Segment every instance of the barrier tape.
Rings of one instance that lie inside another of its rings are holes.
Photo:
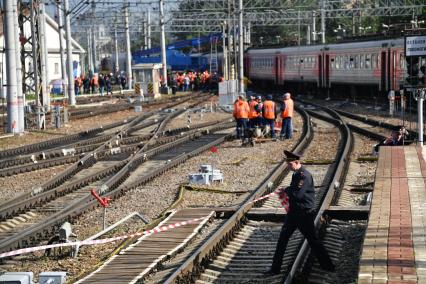
[[[158,227],[148,230],[131,234],[102,239],[94,240],[79,241],[46,245],[39,246],[20,249],[3,253],[0,254],[0,259],[3,258],[18,255],[29,253],[37,251],[60,247],[78,246],[87,245],[95,245],[108,243],[117,241],[129,238],[137,237],[145,235],[146,236],[166,231],[197,222],[208,218],[207,216],[205,217],[196,218],[189,220],[183,221],[168,225]],[[282,192],[278,190],[276,191],[258,198],[249,203],[253,203],[270,197],[276,194],[281,200],[279,192]],[[282,200],[282,205],[285,206]]]
[[[166,231],[200,221],[205,219],[208,217],[200,217],[202,218],[197,218],[185,221],[183,221],[168,225],[159,227],[145,231],[135,233],[131,234],[108,238],[96,240],[79,241],[64,243],[55,244],[32,247],[21,249],[3,253],[0,254],[0,258],[2,258],[43,250],[59,247],[91,245],[103,244],[129,238],[137,237],[145,235],[150,235]]]

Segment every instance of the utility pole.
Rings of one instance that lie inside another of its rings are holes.
[[[130,41],[129,22],[129,17],[128,4],[126,1],[125,6],[125,26],[126,46],[126,74],[127,78],[128,90],[132,89],[132,79],[131,60],[131,52]]]
[[[243,27],[243,0],[239,0],[239,80],[240,82],[239,93],[242,94],[245,92],[244,87],[244,64],[243,59],[244,53],[243,55],[244,50]]]
[[[120,69],[119,68],[118,48],[117,28],[117,26],[115,23],[114,34],[114,40],[115,58],[114,75],[116,76],[118,73]]]
[[[91,8],[92,10],[92,17],[91,21],[92,23],[91,27],[92,27],[91,31],[92,49],[93,70],[92,70],[94,74],[97,70],[97,50],[96,39],[96,35],[95,20],[94,22],[95,16],[95,11],[96,5],[94,1],[95,0],[92,0]]]
[[[142,30],[144,38],[144,42],[142,50],[147,50],[147,40],[148,42],[147,37],[147,18],[145,13],[144,18],[144,20],[142,22]]]
[[[41,65],[42,93],[42,105],[45,111],[50,111],[50,98],[48,88],[48,74],[47,59],[48,55],[47,48],[47,42],[45,30],[46,21],[45,18],[45,9],[43,1],[39,1],[39,38],[40,42],[39,43],[40,49]]]
[[[64,48],[63,27],[63,16],[61,6],[61,1],[57,1],[57,5],[58,23],[59,40],[60,48],[60,53],[61,73],[61,80],[62,78],[64,96],[67,97],[66,80],[67,76],[66,75],[66,68],[65,57]]]
[[[88,61],[89,73],[92,72],[93,72],[93,60],[92,56],[91,41],[91,32],[87,33],[87,51]]]
[[[164,2],[163,0],[159,0],[160,23],[161,37],[161,54],[162,68],[163,66],[162,72],[163,70],[162,75],[163,79],[161,83],[162,87],[162,93],[166,92],[167,93],[168,92],[167,81],[167,69],[166,48],[165,36],[164,17]]]
[[[20,36],[19,31],[18,14],[18,10],[17,1],[15,0],[13,3],[13,11],[14,15],[13,19],[14,21],[13,28],[14,26],[14,37],[16,49],[17,50],[16,55],[16,65],[17,87],[18,111],[18,121],[17,126],[19,134],[20,133],[24,132],[25,128],[25,114],[24,110],[25,98],[23,94],[23,83],[21,55],[21,46],[19,36]]]
[[[300,46],[301,42],[301,14],[299,9],[298,11],[298,46]]]
[[[312,16],[312,40],[315,45],[316,41],[316,37],[317,35],[316,28],[316,13],[317,12],[313,11]]]
[[[71,39],[70,14],[69,8],[69,4],[68,0],[64,0],[64,4],[65,26],[66,37],[67,57],[67,62],[68,88],[69,104],[73,106],[76,105],[76,100],[74,90],[73,68],[72,48]]]
[[[321,30],[322,44],[324,44],[326,43],[325,36],[325,1],[327,0],[321,0]]]
[[[16,53],[18,52],[16,48],[14,32],[14,17],[16,17],[16,14],[13,10],[13,4],[14,0],[4,0],[3,5],[5,14],[4,15],[4,22],[5,26],[4,30],[5,36],[5,46],[4,46],[6,57],[6,73],[7,81],[6,85],[7,89],[7,133],[19,133],[19,129],[17,126],[19,122],[18,103],[17,78],[16,63]]]
[[[226,37],[227,37],[226,32],[226,22],[225,20],[222,24],[222,30],[223,48],[223,69],[223,74],[224,80],[228,81],[228,65],[227,54]]]
[[[306,32],[307,45],[311,45],[311,29],[310,25],[307,25],[307,34]]]
[[[228,78],[229,80],[233,80],[232,73],[233,75],[232,69],[234,68],[232,60],[232,42],[234,40],[233,35],[231,35],[232,26],[231,15],[231,0],[227,0],[228,8],[228,21],[227,19],[228,27],[228,35],[227,33],[228,39]]]
[[[150,49],[151,49],[151,17],[150,10],[148,10],[147,15],[147,48]]]

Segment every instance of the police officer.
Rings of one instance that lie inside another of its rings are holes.
[[[315,197],[314,184],[312,176],[302,165],[300,161],[301,155],[297,153],[293,153],[285,150],[284,152],[290,170],[294,172],[291,181],[290,186],[282,189],[282,195],[288,195],[289,203],[289,211],[281,231],[274,256],[272,265],[270,269],[263,274],[268,275],[272,275],[279,274],[287,244],[293,232],[297,229],[305,236],[312,250],[318,259],[321,267],[325,270],[334,272],[335,268],[325,248],[316,235],[314,224],[315,214]]]

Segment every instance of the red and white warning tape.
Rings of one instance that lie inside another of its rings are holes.
[[[118,236],[109,238],[94,240],[80,241],[54,244],[31,247],[25,248],[3,253],[0,254],[0,258],[3,258],[43,250],[59,247],[77,246],[88,245],[92,245],[103,244],[117,241],[129,238],[137,237],[145,235],[149,235],[166,231],[183,226],[190,224],[195,223],[208,218],[208,216],[205,217],[197,218],[168,225],[153,228],[153,229],[126,235]],[[276,195],[281,199],[280,191],[276,191],[269,194],[262,196],[250,202],[252,203],[267,198],[271,196]],[[284,201],[282,201],[283,206],[285,207]]]
[[[51,248],[73,246],[92,245],[103,244],[125,239],[158,233],[190,224],[203,220],[208,217],[200,217],[202,218],[197,218],[168,225],[159,227],[149,230],[135,233],[131,234],[125,235],[109,238],[94,240],[80,241],[64,243],[55,244],[32,247],[21,249],[3,253],[0,254],[0,258],[24,254],[37,251],[44,250]]]

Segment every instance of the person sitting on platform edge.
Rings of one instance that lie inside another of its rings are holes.
[[[391,136],[386,139],[375,145],[374,146],[374,154],[377,154],[379,151],[379,147],[382,146],[399,146],[404,145],[404,139],[406,134],[407,136],[408,132],[403,126],[392,131]]]
[[[280,273],[281,266],[283,261],[283,257],[289,240],[295,230],[298,228],[307,240],[313,252],[319,261],[320,266],[327,271],[335,272],[335,267],[330,258],[328,253],[323,245],[318,238],[316,232],[314,223],[315,217],[315,195],[313,178],[310,172],[303,167],[300,160],[302,155],[285,150],[284,152],[288,166],[293,173],[290,186],[281,189],[280,196],[287,195],[289,200],[289,210],[282,228],[280,234],[276,249],[274,254],[272,266],[268,271],[264,272],[265,275],[275,275]]]

